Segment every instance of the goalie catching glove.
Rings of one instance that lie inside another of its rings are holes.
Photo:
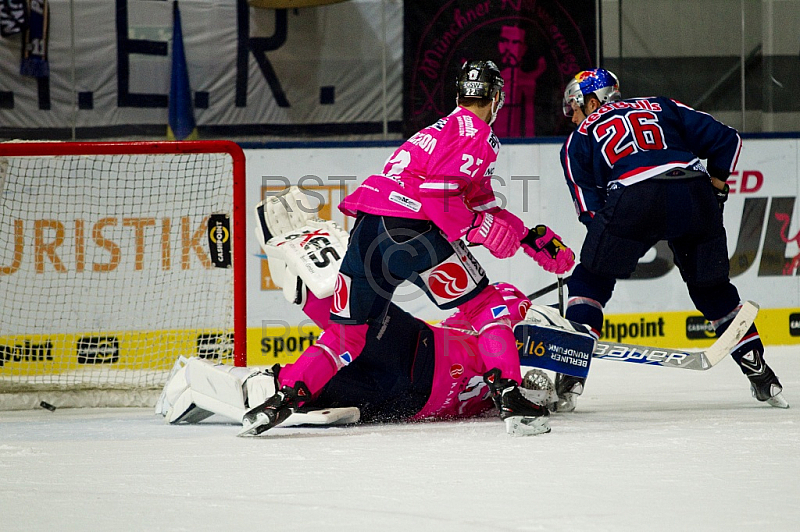
[[[533,258],[546,271],[560,275],[569,271],[574,265],[575,256],[571,249],[564,244],[560,236],[554,233],[551,229],[544,225],[539,225],[529,230],[527,235],[522,239],[521,244],[524,252]]]

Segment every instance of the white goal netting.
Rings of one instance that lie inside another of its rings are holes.
[[[41,143],[41,154],[30,155],[32,144],[0,144],[0,410],[33,407],[43,401],[58,406],[115,406],[152,405],[178,355],[197,356],[234,363],[234,270],[232,263],[234,188],[234,166],[242,163],[223,150],[232,150],[230,143]]]

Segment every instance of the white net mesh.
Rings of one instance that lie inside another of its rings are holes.
[[[215,268],[210,255],[208,221],[210,215],[233,212],[232,158],[226,153],[183,154],[0,156],[0,369],[0,408],[11,408],[23,398],[24,406],[74,390],[93,390],[94,395],[106,395],[103,390],[123,390],[122,404],[144,392],[146,403],[152,399],[147,390],[159,390],[178,355],[201,355],[219,360],[232,357],[233,315],[233,269]]]

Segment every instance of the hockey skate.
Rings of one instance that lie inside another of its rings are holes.
[[[551,431],[548,420],[549,412],[546,407],[532,402],[523,394],[523,390],[513,380],[501,378],[500,370],[496,368],[484,374],[484,380],[488,385],[491,391],[493,400],[500,411],[500,417],[505,423],[507,433],[516,436],[526,436],[547,433]]]
[[[752,394],[758,401],[765,402],[771,406],[779,408],[789,408],[789,404],[782,395],[782,386],[774,372],[764,361],[763,354],[759,349],[754,349],[749,352],[744,354],[738,362],[742,370],[750,381]]]
[[[312,397],[304,382],[298,381],[294,387],[284,386],[277,392],[263,403],[253,408],[245,413],[242,420],[243,428],[237,435],[241,436],[258,435],[284,422],[293,412],[299,403]]]
[[[581,378],[563,374],[557,372],[555,380],[555,388],[558,399],[555,406],[555,412],[573,412],[577,404],[577,398],[583,393],[585,378]]]

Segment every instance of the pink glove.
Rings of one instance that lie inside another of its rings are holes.
[[[499,209],[488,211],[496,217],[510,224],[520,240],[526,237],[528,233],[528,229],[523,221],[518,217],[506,209]]]
[[[561,238],[545,225],[538,225],[528,231],[528,235],[520,242],[525,253],[532,257],[546,271],[560,275],[570,270],[574,265],[574,253],[562,242]]]
[[[512,225],[503,219],[484,212],[476,215],[471,226],[466,235],[467,240],[471,243],[480,244],[487,248],[497,258],[507,258],[513,256],[520,247],[520,240]]]

